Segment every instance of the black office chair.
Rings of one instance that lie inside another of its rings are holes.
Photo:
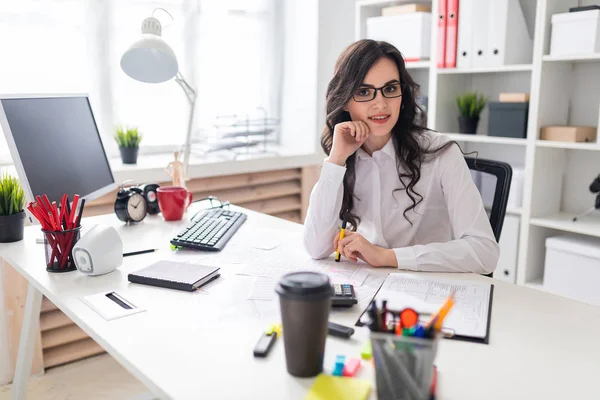
[[[512,176],[512,169],[510,165],[503,162],[477,158],[465,157],[473,179],[476,186],[481,194],[485,210],[488,215],[490,222],[496,241],[499,242],[506,211]],[[493,273],[485,274],[485,276],[492,277]]]
[[[504,162],[477,158],[465,157],[474,182],[478,189],[482,197],[484,207],[488,215],[493,232],[497,242],[499,241],[506,212],[512,176],[512,169],[510,165]]]

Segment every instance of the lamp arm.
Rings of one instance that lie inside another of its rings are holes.
[[[180,85],[184,92],[190,104],[190,112],[189,116],[187,133],[183,151],[183,158],[184,170],[186,175],[188,174],[189,166],[189,161],[191,149],[192,135],[195,106],[196,98],[196,93],[193,89],[188,83],[180,72],[178,72],[174,80]]]

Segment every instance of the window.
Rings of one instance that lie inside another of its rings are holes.
[[[34,93],[82,93],[88,90],[89,77],[86,54],[87,46],[84,30],[85,4],[78,0],[64,0],[56,2],[23,0],[10,0],[2,2],[0,9],[0,51],[2,55],[0,63],[0,94]],[[4,134],[0,134],[0,161],[5,164],[11,162]]]
[[[186,96],[174,80],[159,84],[145,84],[128,77],[120,68],[121,55],[132,44],[141,38],[141,22],[157,8],[165,8],[174,18],[159,10],[154,14],[163,24],[163,38],[173,49],[177,56],[180,70],[198,94],[195,115],[195,138],[200,137],[199,128],[207,135],[219,115],[241,114],[264,108],[270,117],[279,117],[279,82],[282,53],[274,40],[279,34],[276,24],[277,0],[93,0],[7,0],[0,11],[0,37],[12,39],[0,41],[0,50],[4,56],[0,66],[0,87],[3,93],[89,93],[96,118],[110,156],[118,153],[111,134],[117,124],[137,126],[145,136],[142,145],[151,151],[179,147],[184,143],[190,109]],[[5,161],[8,153],[3,135],[0,139],[0,157]]]

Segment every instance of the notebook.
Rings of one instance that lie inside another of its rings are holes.
[[[355,378],[334,376],[327,375],[322,373],[316,379],[312,387],[305,400],[366,400],[369,394],[371,385],[370,381]]]
[[[128,280],[133,283],[143,284],[187,291],[193,291],[213,280],[219,277],[219,267],[202,265],[186,262],[169,261],[163,260],[135,272],[128,274]]]

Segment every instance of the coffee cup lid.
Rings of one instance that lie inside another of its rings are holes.
[[[332,289],[330,281],[328,276],[322,273],[306,271],[300,271],[287,274],[282,277],[279,282],[276,289],[278,294],[285,297],[304,298],[314,300],[331,296]]]

